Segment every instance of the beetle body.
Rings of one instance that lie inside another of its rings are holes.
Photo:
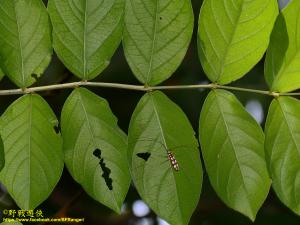
[[[167,152],[168,158],[168,159],[170,162],[173,169],[178,172],[179,170],[179,165],[177,161],[172,152],[168,150]]]

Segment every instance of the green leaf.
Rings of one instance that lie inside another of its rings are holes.
[[[194,20],[192,8],[190,0],[127,0],[125,10],[125,25],[123,42],[125,55],[131,69],[138,80],[142,83],[150,85],[155,85],[169,78],[176,70],[182,61],[185,55],[191,39],[193,28]]]
[[[285,8],[283,10],[278,17],[273,31],[271,37],[270,45],[267,52],[265,64],[265,77],[272,91],[286,92],[295,90],[300,88],[300,75],[299,77],[300,69],[300,31],[299,33],[300,25],[300,1],[294,0]]]
[[[20,208],[25,209],[34,209],[49,196],[60,178],[63,168],[62,142],[60,134],[56,133],[54,128],[59,124],[55,115],[45,100],[38,95],[33,95],[29,94],[22,97],[15,101],[5,112],[2,116],[0,122],[1,135],[4,143],[5,159],[6,163],[4,168],[0,174],[0,179]]]
[[[62,111],[61,121],[62,133],[64,142],[63,146],[66,166],[73,177],[79,184],[81,184],[87,193],[96,200],[117,212],[120,213],[121,207],[127,193],[130,183],[130,177],[127,158],[127,140],[126,136],[118,126],[116,117],[112,113],[106,100],[101,98],[84,88],[76,88],[66,101]]]
[[[140,195],[151,208],[162,218],[166,220],[173,225],[187,225],[191,216],[199,201],[202,183],[202,169],[198,146],[194,131],[187,118],[181,109],[161,92],[157,91],[145,94],[138,104],[131,119],[129,129],[129,163],[134,183]],[[179,171],[172,167],[171,162],[168,158],[168,150],[174,156],[179,166]]]
[[[224,0],[205,0],[203,4],[200,12],[198,32],[198,50],[200,59],[204,70],[210,80],[222,84],[227,84],[240,78],[246,74],[262,57],[268,46],[270,34],[275,20],[278,13],[278,6],[276,0],[236,0],[232,1]]]
[[[3,168],[5,164],[5,160],[4,149],[3,141],[1,137],[0,138],[0,173]]]
[[[123,28],[124,0],[49,0],[48,8],[53,26],[53,46],[58,56],[69,70],[77,76],[85,80],[93,79],[107,67],[112,56],[121,41]]]
[[[255,220],[257,212],[267,197],[271,181],[268,176],[264,153],[264,134],[261,128],[254,119],[246,111],[234,95],[229,92],[222,90],[212,90],[208,96],[201,111],[199,132],[200,134],[200,141],[203,155],[210,182],[220,198],[230,207],[248,216],[251,220]]]
[[[270,107],[265,128],[266,137],[265,146],[268,166],[271,177],[273,181],[273,187],[277,195],[282,202],[300,216],[300,136],[300,101],[290,97],[280,97],[273,100]]]
[[[19,87],[26,87],[36,82],[36,78],[42,74],[50,62],[52,53],[50,24],[45,6],[41,0],[1,0],[0,5],[0,65],[4,73]]]

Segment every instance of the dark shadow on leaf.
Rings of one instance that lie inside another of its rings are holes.
[[[145,161],[147,161],[151,155],[151,154],[147,152],[145,153],[138,153],[136,154],[137,156]]]
[[[289,44],[289,40],[286,22],[284,17],[282,13],[280,12],[277,18],[272,32],[270,38],[270,46],[271,46],[267,51],[267,60],[271,61],[273,63],[266,64],[266,69],[272,71],[272,77],[268,76],[266,76],[267,82],[270,86],[272,84],[275,77],[279,72],[285,62],[286,52],[288,48]],[[268,57],[273,57],[269,60]]]

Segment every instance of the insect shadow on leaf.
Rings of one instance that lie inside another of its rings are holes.
[[[151,155],[151,153],[146,152],[144,153],[138,153],[136,154],[137,156],[145,161],[149,161],[148,160]]]
[[[148,141],[154,143],[152,147],[156,146],[155,145],[155,143],[157,143],[159,144],[166,150],[167,158],[171,165],[171,168],[177,172],[179,171],[179,164],[176,159],[173,153],[170,149],[168,149],[166,145],[161,142],[157,140],[145,139],[138,139],[138,141]],[[151,155],[151,153],[147,152],[136,153],[137,157],[138,157],[146,161],[146,163]],[[176,148],[185,147],[183,146],[178,146],[171,149],[174,150]]]
[[[104,158],[101,157],[101,151],[100,149],[96,149],[93,151],[93,155],[99,159],[99,164],[102,170],[103,171],[102,176],[109,190],[113,190],[113,185],[112,187],[113,180],[110,178],[111,170],[107,167],[105,161],[104,163]]]

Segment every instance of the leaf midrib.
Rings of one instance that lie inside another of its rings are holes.
[[[243,11],[244,3],[245,5],[245,0],[242,1],[241,5],[238,10],[239,10],[239,14],[236,20],[236,23],[233,28],[232,34],[230,38],[227,47],[226,45],[225,53],[222,59],[221,64],[221,70],[217,77],[217,80],[218,82],[223,74],[224,70],[226,66],[225,67],[225,62],[229,52],[229,50],[231,46],[237,29],[239,22],[240,19]],[[226,1],[228,0],[224,0],[222,1]]]
[[[280,86],[280,80],[281,80],[288,77],[286,76],[288,71],[295,60],[296,58],[297,60],[299,53],[300,55],[300,49],[296,49],[298,50],[293,55],[285,64],[280,70],[278,74],[274,76],[274,81],[272,85],[272,90],[278,89],[278,83]]]
[[[30,180],[31,174],[31,140],[32,124],[32,95],[28,95],[30,96],[29,100],[30,99],[29,119],[29,125],[28,140],[29,138],[28,143],[28,152],[29,158],[28,156],[29,171],[28,176],[29,174],[28,182],[29,180],[29,187],[31,187],[31,178]],[[28,199],[30,199],[31,194],[31,190],[30,189]],[[30,208],[30,202],[28,205],[28,208]]]
[[[299,29],[298,31],[298,26],[296,26],[295,38],[296,46],[296,50],[294,54],[292,56],[288,61],[284,63],[284,67],[280,69],[278,73],[274,75],[274,69],[272,69],[273,81],[272,88],[270,89],[275,90],[276,86],[278,86],[278,82],[279,82],[290,67],[299,54],[300,53],[300,49],[298,47],[298,40],[297,36]],[[298,12],[297,16],[297,20],[296,22],[298,25],[300,13]],[[283,13],[289,13],[287,12],[289,11],[285,10],[289,8],[284,8],[283,11]],[[272,66],[273,64],[273,60],[272,61]],[[273,57],[271,58],[273,59]],[[299,10],[299,7],[298,8]]]
[[[240,163],[236,153],[235,146],[233,143],[233,140],[231,139],[231,135],[228,134],[230,134],[228,126],[226,122],[224,113],[223,113],[221,105],[220,105],[217,92],[215,92],[216,99],[217,105],[221,114],[221,116],[223,123],[225,126],[227,134],[227,136],[229,140],[230,144],[232,147],[235,158],[237,162],[238,168],[243,181],[243,188],[246,193],[247,201],[248,199],[248,204],[250,207],[250,208],[252,212],[252,208],[249,199],[248,192],[246,188],[245,182],[245,178],[242,172]]]
[[[159,0],[156,1],[155,15],[154,26],[153,33],[153,37],[151,50],[150,55],[149,67],[148,72],[146,78],[146,83],[149,83],[151,79],[149,80],[150,75],[152,71],[153,61],[154,48],[155,48],[156,37],[158,18],[158,14]]]
[[[97,148],[97,144],[95,140],[96,139],[90,123],[86,109],[80,92],[78,92],[79,100],[80,103],[84,112],[84,114],[86,121],[87,122],[89,131],[92,137],[92,141],[94,145],[94,148]],[[118,201],[116,200],[115,193],[113,190],[111,193],[112,198],[113,196],[114,202],[116,209],[120,208],[119,207],[117,203]],[[84,169],[84,178],[85,176],[85,167]],[[94,196],[96,196],[95,193],[94,194]],[[94,192],[94,190],[92,191]]]
[[[32,99],[32,95],[29,95],[29,101],[30,99],[29,108],[29,112],[28,125],[29,129],[28,136],[28,163],[29,165],[28,178],[29,187],[28,198],[30,202],[31,191],[31,144],[32,126],[32,104],[33,106]],[[30,203],[29,201],[27,207],[30,208]]]
[[[291,137],[292,137],[293,142],[296,147],[298,151],[297,151],[300,158],[300,147],[297,142],[296,140],[297,140],[292,131],[292,129],[288,119],[286,115],[285,116],[285,111],[286,109],[284,105],[284,104],[279,101],[278,100],[278,104],[282,114],[284,118],[284,120],[288,128],[288,132],[289,132]]]
[[[86,109],[82,98],[81,93],[78,92],[79,101],[84,113],[85,119],[87,123],[89,131],[92,137],[92,141],[94,145],[94,148],[98,147],[97,146],[96,142],[95,141],[95,136],[90,123]]]
[[[292,141],[294,144],[296,146],[299,157],[300,157],[300,153],[299,149],[300,149],[296,141],[296,139],[293,134],[291,127],[288,121],[289,121],[286,115],[285,114],[285,110],[284,103],[280,103],[280,102],[281,101],[277,100],[278,105],[282,115],[284,119],[283,123],[285,123],[288,129],[288,131],[290,134]],[[280,191],[284,200],[285,198],[287,202],[289,198],[286,192],[283,191],[284,188],[283,187],[281,183],[279,183],[279,184]],[[283,180],[282,177],[282,175],[281,174],[279,180]],[[296,204],[299,204],[297,203],[297,199],[295,196],[294,200],[296,200]],[[280,170],[282,170],[283,165],[282,163]],[[273,150],[271,154],[271,158],[272,160],[272,156]],[[284,158],[286,158],[286,154],[285,153]],[[276,138],[278,136],[277,134]],[[293,193],[296,194],[296,192]]]
[[[21,40],[20,33],[20,24],[19,24],[17,12],[16,8],[16,4],[14,1],[13,5],[14,3],[14,8],[15,16],[17,27],[17,33],[19,48],[20,49],[19,53],[21,58],[21,69],[22,81],[22,85],[25,86],[25,82],[24,65],[23,52]]]
[[[88,79],[86,77],[87,68],[86,67],[86,33],[87,27],[86,29],[87,23],[87,1],[89,0],[85,0],[85,4],[84,17],[84,24],[83,41],[83,67],[84,71],[83,78],[84,80]]]
[[[166,141],[163,130],[162,126],[158,112],[156,108],[156,103],[154,98],[151,93],[150,96],[150,98],[152,102],[155,115],[156,116],[160,131],[162,137],[165,145],[167,147]],[[180,200],[177,193],[178,193],[178,189],[176,180],[174,174],[173,170],[170,171],[172,171],[171,173],[175,184],[174,189],[175,187],[175,192],[177,201],[180,202]],[[180,208],[180,204],[178,204],[178,207],[180,210],[179,209],[181,221],[183,221],[182,214],[182,209]]]

